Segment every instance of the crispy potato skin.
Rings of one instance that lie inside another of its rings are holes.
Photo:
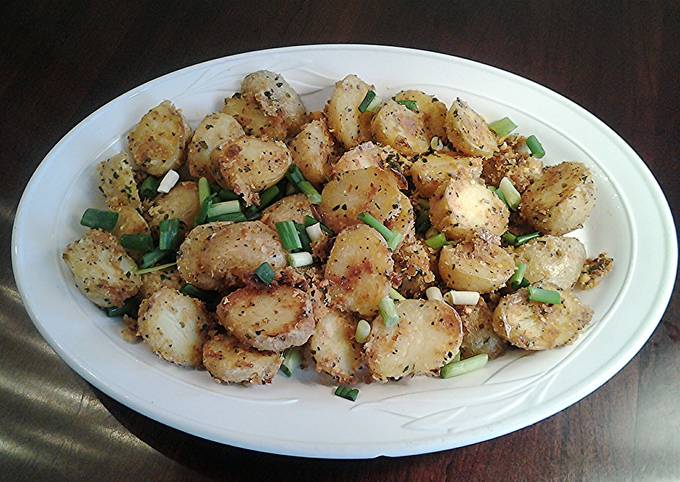
[[[512,276],[515,270],[515,264],[511,255],[499,246],[481,239],[460,243],[455,246],[445,246],[441,251],[439,261],[439,273],[449,288],[462,291],[475,291],[481,293],[488,293],[503,287],[508,279]]]
[[[497,140],[495,135],[489,128],[484,119],[464,102],[457,98],[451,106],[447,114],[446,121],[446,131],[449,140],[458,151],[469,156],[476,156],[486,158],[492,156],[497,149]]]
[[[318,322],[310,339],[310,351],[315,363],[316,371],[330,376],[340,383],[345,384],[352,384],[358,382],[358,374],[362,364],[362,347],[354,339],[357,321],[352,315],[333,309],[322,307],[317,309]]]
[[[163,287],[141,303],[138,320],[138,334],[149,346],[155,354],[168,361],[182,366],[197,367],[201,365],[202,359],[202,347],[207,335],[207,329],[210,322],[210,316],[202,302],[184,295],[173,289],[167,287]]]
[[[280,74],[270,71],[262,70],[246,75],[241,84],[241,93],[243,97],[255,103],[264,114],[271,119],[277,119],[286,129],[287,135],[293,135],[297,133],[305,121],[306,110],[298,94]]]
[[[164,101],[144,115],[139,122],[128,135],[128,146],[134,163],[145,172],[154,176],[162,176],[170,170],[179,168],[184,162],[186,145],[191,136],[191,131],[179,111],[168,101]]]
[[[395,268],[395,276],[401,280],[399,291],[403,296],[410,297],[419,297],[428,287],[433,285],[435,281],[435,275],[431,267],[429,248],[424,245],[424,243],[416,239],[411,239],[402,243],[399,248],[394,254]]]
[[[198,195],[198,188],[195,182],[184,181],[177,184],[166,194],[159,195],[148,210],[149,225],[155,232],[158,228],[162,220],[178,218],[187,230],[193,226],[200,210]]]
[[[298,166],[306,179],[313,184],[318,187],[328,180],[331,168],[331,161],[335,154],[335,149],[333,137],[328,129],[325,117],[321,117],[306,124],[289,145],[293,163]]]
[[[395,101],[401,101],[408,100],[415,101],[418,107],[419,115],[422,119],[425,127],[426,136],[429,142],[435,135],[441,139],[446,139],[446,131],[445,127],[446,121],[447,109],[445,104],[434,97],[420,91],[414,90],[408,90],[398,93],[394,98]]]
[[[242,343],[259,350],[279,352],[291,347],[305,344],[313,332],[315,325],[311,298],[303,291],[289,286],[282,285],[263,289],[259,287],[246,287],[231,293],[220,302],[217,309],[217,319],[228,331]]]
[[[482,297],[475,306],[463,305],[456,306],[456,310],[460,316],[463,328],[463,337],[460,350],[462,358],[468,358],[480,354],[486,354],[492,359],[499,357],[506,351],[508,344],[505,340],[495,333],[493,329],[493,314]]]
[[[69,244],[63,254],[63,259],[72,272],[76,285],[79,289],[90,301],[103,308],[118,306],[122,306],[127,299],[136,295],[142,283],[140,276],[136,274],[137,267],[134,261],[125,251],[113,235],[107,232],[99,230],[88,230],[82,238]]]
[[[241,343],[234,337],[223,334],[214,334],[203,346],[203,364],[216,382],[252,384],[266,384],[270,383],[278,371],[283,360],[282,354],[271,352],[261,352]]]
[[[304,219],[306,215],[313,216],[311,208],[311,204],[305,194],[295,194],[281,199],[264,210],[261,221],[274,230],[276,229],[275,225],[279,222],[290,220],[300,224],[304,224]]]
[[[390,329],[386,328],[380,315],[373,320],[371,333],[365,347],[365,355],[368,367],[373,379],[382,382],[414,375],[437,375],[441,367],[452,360],[458,351],[463,337],[460,317],[454,309],[440,301],[406,300],[396,304],[400,319],[397,325]]]
[[[530,283],[543,282],[549,282],[561,289],[568,289],[572,288],[580,276],[583,265],[586,259],[586,253],[585,248],[581,242],[575,238],[567,237],[560,237],[547,235],[534,239],[515,249],[514,254],[516,264],[527,263],[527,269],[524,276]]]
[[[189,173],[194,177],[205,177],[211,182],[215,182],[211,161],[211,154],[216,147],[226,142],[232,141],[245,135],[245,132],[236,119],[230,115],[224,113],[218,112],[206,116],[201,122],[195,131],[189,145],[187,159],[189,167]]]
[[[250,136],[244,136],[233,141],[222,144],[215,148],[211,155],[214,176],[219,185],[241,195],[248,204],[259,204],[258,192],[270,187],[277,183],[283,178],[292,162],[291,156],[287,147],[283,142],[258,138]]]
[[[371,316],[377,313],[380,300],[388,294],[393,268],[393,261],[389,250],[385,241],[378,232],[366,225],[356,225],[346,229],[338,235],[332,249],[325,268],[325,277],[330,284],[328,292],[334,304],[342,310],[355,312],[362,316]]]
[[[572,343],[580,331],[590,323],[593,313],[592,309],[584,305],[580,301],[570,290],[560,290],[562,305],[550,305],[528,301],[528,290],[524,288],[505,296],[500,301],[493,314],[493,328],[496,333],[513,345],[526,350],[543,350],[555,348]],[[545,283],[540,286],[546,289],[557,290],[557,286]]]
[[[371,131],[375,139],[382,144],[388,145],[400,153],[408,157],[424,153],[430,149],[430,140],[427,135],[424,121],[421,115],[392,100],[387,100],[373,118],[371,122]]]
[[[175,290],[179,290],[183,284],[181,276],[179,272],[176,268],[171,268],[164,270],[151,272],[141,275],[142,283],[140,288],[139,295],[142,298],[146,298],[165,287]]]
[[[373,114],[369,112],[361,113],[359,107],[369,90],[375,90],[375,88],[361,80],[355,75],[349,75],[337,82],[325,109],[329,127],[334,136],[347,150],[363,142],[369,141],[371,137],[371,129],[370,125]]]
[[[383,223],[399,214],[401,194],[396,179],[392,173],[375,167],[344,172],[327,183],[322,192],[322,201],[319,207],[321,215],[325,224],[336,233],[346,228],[360,223],[357,216],[363,212],[367,212],[375,217]]]
[[[99,179],[99,189],[104,195],[109,208],[115,208],[124,206],[128,206],[134,209],[141,209],[141,202],[136,182],[133,168],[128,159],[126,154],[122,153],[114,156],[100,163],[97,167],[97,171]]]
[[[563,162],[557,165],[545,168],[542,176],[527,188],[523,194],[520,209],[523,218],[533,227],[544,234],[562,235],[581,227],[589,216],[596,202],[596,188],[591,171],[584,165],[578,162]]]
[[[438,189],[452,178],[462,178],[479,179],[482,171],[482,159],[477,157],[464,157],[453,155],[455,154],[440,151],[432,153],[417,159],[411,166],[410,173],[419,195],[430,198]]]
[[[464,239],[474,237],[479,230],[485,230],[495,235],[501,235],[507,230],[509,215],[509,209],[494,193],[489,190],[479,180],[465,178],[453,179],[442,185],[430,200],[430,218],[432,223],[440,232],[444,232],[449,239]]]
[[[225,104],[222,110],[223,113],[233,116],[243,128],[247,135],[279,140],[284,140],[287,136],[287,128],[282,118],[276,117],[267,117],[254,100],[245,97],[240,93],[236,93],[230,98],[225,99]]]

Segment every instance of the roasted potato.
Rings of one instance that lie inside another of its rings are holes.
[[[194,226],[196,218],[200,211],[200,206],[198,196],[198,188],[196,182],[179,182],[166,194],[158,196],[148,210],[149,226],[154,230],[158,229],[161,221],[168,219],[179,219],[187,230]]]
[[[430,218],[433,226],[437,228],[440,232],[444,232],[449,239],[462,239],[469,238],[475,235],[477,231],[483,229],[495,235],[501,235],[507,230],[509,215],[509,209],[495,194],[488,189],[478,180],[465,178],[453,179],[441,186],[430,200]]]
[[[406,195],[400,193],[398,201],[399,212],[395,215],[386,220],[384,224],[390,229],[401,233],[407,241],[414,236],[415,217],[413,207],[409,199]]]
[[[282,247],[276,232],[260,221],[252,221],[225,225],[209,236],[200,258],[200,266],[208,267],[212,278],[220,280],[220,284],[226,288],[241,286],[252,277],[255,270],[264,262],[269,263],[274,270],[279,270],[286,266],[286,254]],[[184,243],[180,249],[182,253],[180,258],[184,257]],[[184,272],[180,263],[180,272]]]
[[[520,211],[524,219],[533,227],[544,234],[562,235],[581,227],[589,216],[596,202],[596,188],[591,171],[584,165],[578,162],[563,162],[557,165],[545,168],[542,176],[527,188],[522,195]]]
[[[306,124],[289,145],[293,163],[299,167],[302,173],[307,180],[318,187],[328,180],[331,168],[331,162],[335,152],[333,139],[326,122],[325,117],[321,117]]]
[[[325,109],[325,113],[328,120],[328,126],[335,137],[347,150],[371,139],[371,119],[373,114],[369,112],[361,113],[359,107],[369,90],[376,90],[373,86],[367,84],[355,75],[349,75],[337,82]]]
[[[197,177],[205,177],[211,182],[215,182],[211,161],[211,154],[218,145],[235,140],[245,135],[244,130],[235,118],[230,115],[223,113],[214,113],[206,116],[201,122],[195,131],[189,145],[187,160],[191,176]]]
[[[210,316],[208,312],[200,301],[180,293],[176,290],[164,286],[142,302],[140,306],[138,320],[138,333],[149,346],[155,354],[166,360],[183,366],[194,367],[200,366],[202,361],[202,348],[207,336],[207,329],[210,322]]]
[[[463,178],[478,179],[482,171],[482,159],[477,157],[465,157],[457,156],[452,153],[440,151],[418,158],[412,165],[410,171],[411,177],[419,195],[428,198],[435,194],[438,189],[452,178]]]
[[[246,136],[217,146],[211,155],[211,160],[215,179],[219,185],[242,196],[245,201],[250,205],[259,203],[259,192],[274,185],[283,178],[292,162],[291,155],[287,147],[283,142],[258,138],[250,136]]]
[[[497,150],[497,139],[495,135],[489,128],[485,120],[466,103],[458,98],[451,106],[446,117],[446,131],[449,140],[458,151],[469,156],[476,156],[486,158],[492,156]]]
[[[170,288],[174,290],[179,290],[183,285],[182,277],[177,269],[173,267],[165,270],[160,270],[147,273],[141,275],[142,283],[140,288],[139,295],[142,298],[147,298],[164,287]]]
[[[203,346],[203,364],[213,378],[217,382],[253,384],[269,384],[278,372],[284,357],[279,353],[259,351],[241,343],[234,337],[223,334],[214,334]]]
[[[240,93],[236,93],[230,98],[225,99],[225,104],[222,110],[223,113],[233,116],[243,128],[247,135],[282,140],[287,137],[287,127],[282,118],[276,117],[269,117],[262,111],[254,100],[246,98]]]
[[[366,361],[373,379],[381,382],[413,375],[438,375],[440,368],[452,360],[459,350],[463,336],[460,317],[454,309],[440,301],[406,300],[396,304],[400,319],[396,326],[387,329],[381,316],[377,316],[372,323],[372,329],[365,347]]]
[[[129,161],[126,154],[120,153],[102,162],[97,166],[97,170],[99,178],[99,189],[104,195],[109,208],[115,208],[123,206],[127,206],[138,210],[141,206],[141,202],[136,182],[133,168]]]
[[[528,301],[528,289],[524,288],[503,297],[494,311],[493,320],[493,329],[500,336],[508,341],[513,345],[526,350],[542,350],[556,348],[573,342],[579,332],[589,324],[592,318],[592,309],[582,304],[578,298],[569,290],[561,291],[555,286],[548,283],[540,284],[541,288],[560,291],[561,299],[561,304],[553,305]]]
[[[439,261],[439,273],[449,288],[462,291],[475,291],[481,293],[488,293],[503,287],[509,278],[514,274],[515,266],[512,256],[499,246],[482,239],[476,239],[472,241],[461,242],[455,246],[445,246],[441,251]]]
[[[72,272],[76,286],[91,301],[102,308],[122,306],[127,299],[136,295],[142,283],[140,276],[136,273],[137,267],[134,261],[125,251],[112,234],[99,230],[89,230],[82,238],[69,244],[63,254],[63,259]]]
[[[116,238],[120,238],[122,235],[129,234],[149,234],[150,230],[147,222],[141,214],[134,208],[130,206],[117,206],[110,209],[118,213],[118,219],[115,227],[113,233]]]
[[[358,373],[362,363],[362,347],[354,340],[357,321],[352,315],[336,310],[322,307],[317,309],[319,313],[318,321],[309,343],[310,351],[315,363],[316,371],[327,374],[343,384],[350,384],[358,382]]]
[[[281,199],[263,211],[261,221],[273,229],[276,229],[275,225],[279,222],[290,220],[300,224],[304,224],[304,219],[306,215],[313,216],[311,208],[311,204],[305,194],[295,194]]]
[[[162,176],[170,170],[179,168],[183,164],[185,157],[185,148],[191,136],[191,131],[181,114],[170,101],[164,101],[144,115],[139,122],[128,135],[128,147],[135,165],[145,172],[153,176]]]
[[[394,254],[395,268],[395,275],[402,281],[399,287],[399,291],[403,296],[415,298],[419,296],[430,286],[435,282],[435,276],[431,266],[430,254],[428,249],[421,240],[412,239],[403,242]]]
[[[410,110],[405,106],[392,100],[387,100],[373,118],[371,122],[371,131],[374,137],[378,142],[390,146],[400,153],[408,157],[424,153],[430,149],[430,139],[427,135],[423,118],[417,113]]]
[[[493,329],[493,314],[482,297],[476,305],[457,305],[456,310],[461,317],[463,329],[463,337],[460,349],[462,358],[467,358],[481,354],[486,354],[492,359],[499,357],[506,351],[508,344],[505,340],[495,333]]]
[[[247,75],[243,80],[241,86],[241,93],[243,97],[254,102],[265,115],[269,118],[279,119],[285,127],[288,135],[296,134],[305,121],[306,110],[298,94],[280,74],[265,70],[261,70]]]
[[[447,111],[446,105],[434,97],[417,90],[406,90],[398,93],[394,98],[395,101],[415,101],[418,107],[419,115],[423,120],[427,139],[429,140],[436,136],[442,139],[446,139],[446,132],[445,128]]]
[[[313,332],[315,325],[311,298],[303,291],[289,286],[280,285],[266,288],[248,287],[232,292],[220,302],[217,308],[217,319],[228,331],[242,343],[259,350],[279,352],[291,347],[305,344]]]
[[[347,227],[360,223],[357,216],[363,212],[368,212],[383,223],[399,214],[401,194],[395,176],[390,172],[374,167],[344,172],[327,183],[322,192],[322,201],[319,207],[324,223],[336,233]]]
[[[526,263],[527,267],[524,278],[531,283],[542,282],[549,282],[561,289],[568,289],[572,288],[580,276],[583,265],[586,259],[586,253],[585,248],[581,242],[575,238],[552,236],[548,235],[534,239],[519,247],[514,252],[515,264]]]
[[[215,271],[211,265],[205,263],[204,256],[210,238],[216,233],[231,223],[228,222],[215,222],[197,226],[190,231],[180,246],[177,261],[177,268],[183,280],[203,290],[219,290],[222,286],[223,273]],[[242,247],[232,240],[230,246],[235,249],[239,249]]]
[[[387,295],[391,286],[390,281],[393,268],[393,262],[390,252],[384,239],[377,231],[366,225],[357,225],[345,229],[337,236],[325,268],[325,278],[330,284],[328,291],[333,302],[336,306],[343,310],[355,312],[362,316],[371,316],[377,313],[380,300]]]

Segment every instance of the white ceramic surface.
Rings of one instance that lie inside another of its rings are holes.
[[[160,422],[208,439],[261,451],[310,457],[357,458],[418,454],[457,447],[497,437],[539,421],[571,405],[603,384],[629,361],[649,337],[661,317],[670,296],[677,265],[677,246],[671,212],[654,178],[636,153],[606,125],[574,103],[535,83],[479,63],[435,53],[380,46],[317,45],[252,52],[195,65],[153,80],[111,101],[78,124],[51,150],[34,174],[24,192],[14,224],[12,255],[15,278],[28,312],[42,335],[68,364],[85,379],[120,402]],[[279,375],[271,386],[241,387],[214,384],[205,372],[187,370],[165,363],[151,354],[143,344],[128,344],[119,336],[121,325],[107,318],[77,291],[60,256],[65,245],[82,234],[78,219],[85,207],[103,205],[95,181],[95,164],[123,148],[125,134],[148,109],[165,99],[173,100],[195,128],[202,116],[220,108],[223,98],[237,90],[242,76],[259,68],[280,72],[300,93],[309,111],[321,108],[336,80],[351,72],[376,85],[379,95],[390,95],[406,87],[421,89],[449,103],[459,95],[490,120],[509,115],[525,134],[537,134],[547,151],[546,163],[575,159],[586,163],[595,173],[600,199],[586,227],[574,234],[584,241],[591,256],[605,250],[616,259],[614,270],[601,286],[581,297],[595,309],[594,322],[574,346],[538,353],[511,352],[477,372],[447,380],[421,377],[384,385],[363,386],[356,404],[332,395],[334,387],[307,369],[289,380]]]

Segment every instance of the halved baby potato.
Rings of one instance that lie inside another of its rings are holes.
[[[203,258],[210,238],[223,228],[232,223],[226,222],[213,222],[194,227],[187,235],[179,248],[177,260],[177,268],[183,280],[195,286],[200,289],[209,291],[221,289],[222,285],[222,273],[214,271],[211,266],[206,265]]]
[[[458,98],[451,106],[447,114],[446,121],[446,131],[449,140],[458,151],[469,156],[477,156],[485,158],[492,156],[498,149],[496,136],[490,129],[485,120],[466,103]]]
[[[196,177],[205,177],[211,182],[215,182],[211,161],[211,154],[217,146],[226,142],[234,140],[245,135],[244,130],[235,118],[230,115],[224,113],[218,112],[206,116],[201,122],[195,131],[189,145],[187,158],[190,175]]]
[[[318,320],[314,331],[309,341],[310,351],[315,363],[316,370],[332,377],[340,383],[350,384],[358,382],[358,373],[362,364],[362,347],[354,340],[357,321],[351,314],[342,312],[337,309],[317,308]]]
[[[435,136],[445,140],[446,132],[445,126],[446,122],[447,109],[445,104],[436,98],[418,90],[406,90],[398,93],[394,98],[395,101],[412,101],[416,102],[419,115],[423,120],[428,140]]]
[[[349,75],[337,82],[325,109],[325,113],[328,120],[328,126],[335,137],[347,150],[363,142],[369,141],[371,137],[371,129],[370,125],[373,114],[369,112],[361,113],[359,107],[369,90],[375,90],[375,88],[361,80],[355,75]]]
[[[141,275],[142,283],[139,293],[139,297],[143,299],[148,297],[165,287],[175,290],[179,290],[184,283],[180,274],[176,268],[173,267],[168,269],[155,271]]]
[[[135,178],[134,170],[128,159],[126,154],[122,153],[114,156],[102,162],[97,166],[97,170],[99,178],[99,189],[104,195],[109,208],[114,208],[124,206],[128,206],[135,209],[141,208],[141,202]]]
[[[299,167],[306,180],[319,187],[328,180],[331,169],[331,161],[334,154],[334,142],[331,134],[328,129],[325,117],[321,117],[306,124],[289,145],[293,163]]]
[[[284,357],[279,353],[259,351],[241,343],[235,337],[224,334],[216,334],[203,344],[203,364],[213,378],[217,382],[252,384],[269,384],[278,372]]]
[[[417,191],[421,196],[430,197],[444,184],[453,178],[462,178],[479,179],[482,172],[482,159],[477,157],[467,157],[457,156],[452,153],[440,151],[418,158],[411,166],[410,173]]]
[[[304,224],[305,216],[313,216],[311,208],[311,203],[305,194],[295,194],[281,199],[267,208],[263,211],[261,221],[274,230],[276,223],[289,220],[300,224]]]
[[[273,139],[282,140],[287,137],[287,126],[282,118],[274,117],[269,117],[261,110],[256,102],[252,99],[244,97],[241,93],[236,93],[231,97],[225,99],[222,112],[234,117],[243,128],[247,135]]]
[[[585,247],[578,239],[569,237],[547,236],[536,238],[515,249],[514,254],[516,264],[526,263],[527,267],[524,278],[531,283],[542,282],[549,282],[561,289],[568,289],[572,288],[580,276],[586,257]]]
[[[392,100],[387,100],[373,118],[371,122],[371,131],[375,139],[382,144],[388,145],[405,156],[410,157],[427,152],[430,147],[430,139],[426,133],[424,120],[419,114]]]
[[[200,211],[200,206],[198,198],[198,188],[195,182],[186,181],[179,183],[166,194],[159,195],[153,202],[147,212],[149,220],[149,227],[156,231],[163,220],[172,219],[179,219],[187,230],[194,226],[196,218]]]
[[[499,246],[481,239],[476,239],[472,241],[462,242],[454,246],[446,246],[442,248],[439,260],[439,273],[449,288],[461,291],[475,291],[481,293],[489,293],[503,287],[509,278],[514,274],[515,266],[512,256]]]
[[[460,350],[462,358],[467,358],[481,354],[487,354],[491,359],[496,358],[503,354],[508,347],[508,343],[493,330],[493,314],[482,297],[481,297],[476,305],[457,305],[456,310],[461,317],[463,328],[463,338]]]

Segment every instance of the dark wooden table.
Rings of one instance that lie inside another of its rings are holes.
[[[481,61],[535,80],[576,101],[606,122],[634,147],[655,174],[676,212],[680,203],[680,2],[427,2],[403,1],[363,2],[169,2],[23,2],[3,3],[1,19],[0,95],[1,119],[0,241],[4,255],[0,275],[0,479],[128,480],[224,478],[232,480],[433,480],[680,480],[680,297],[675,294],[663,320],[643,350],[611,381],[576,405],[536,425],[498,439],[457,450],[409,458],[362,461],[322,461],[280,457],[226,447],[192,437],[149,420],[103,395],[72,372],[37,333],[23,308],[13,280],[9,254],[12,221],[22,189],[45,154],[76,123],[109,100],[147,80],[197,62],[231,54],[277,46],[334,42],[391,44],[437,51]]]

